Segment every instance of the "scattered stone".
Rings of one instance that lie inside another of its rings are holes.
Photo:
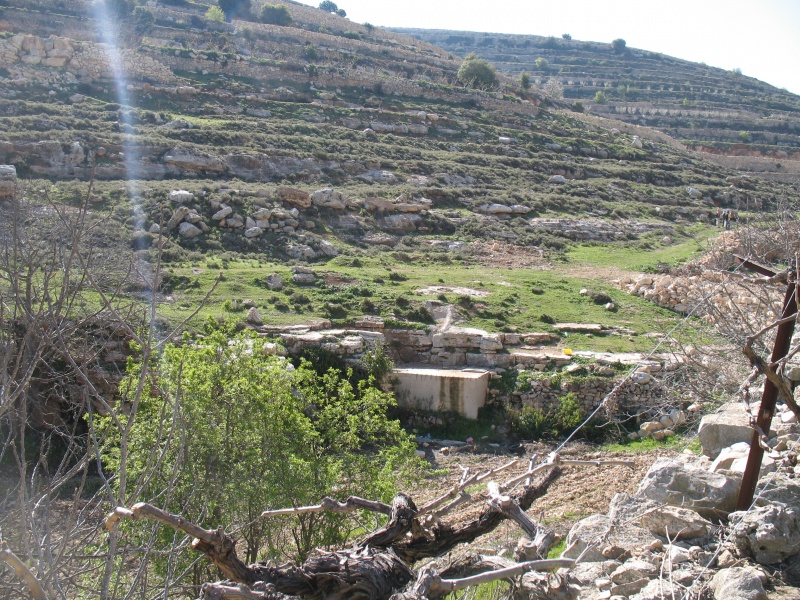
[[[283,279],[279,274],[275,273],[271,273],[265,277],[265,281],[267,288],[273,291],[277,291],[282,289],[284,284]]]
[[[170,202],[177,203],[186,203],[191,202],[194,198],[194,194],[186,190],[174,190],[169,193],[168,198]]]
[[[742,441],[748,443],[752,440],[753,431],[749,424],[750,416],[744,409],[741,403],[729,403],[724,405],[716,413],[705,415],[702,419],[699,427],[698,436],[704,454],[712,458],[717,457],[722,450]]]
[[[189,239],[197,237],[202,234],[202,230],[196,226],[187,222],[185,222],[180,224],[178,231],[179,235],[182,237]]]
[[[706,518],[718,518],[722,515],[732,512],[735,508],[741,481],[739,477],[732,477],[719,473],[710,473],[704,466],[690,462],[691,458],[684,456],[677,456],[673,458],[659,458],[651,467],[640,484],[638,492],[642,497],[669,505],[690,508]]]
[[[760,578],[751,570],[740,566],[718,571],[710,581],[710,588],[713,592],[715,600],[766,600],[767,596]]]
[[[568,181],[564,176],[560,175],[554,175],[549,178],[548,182],[550,183],[559,184],[564,184]]]
[[[233,213],[233,208],[229,206],[222,204],[220,210],[212,215],[212,220],[221,221],[229,216]]]
[[[173,229],[183,222],[186,216],[191,213],[191,209],[185,206],[179,206],[173,213],[171,217],[168,221],[166,225],[167,229],[169,230]]]
[[[277,196],[284,204],[301,209],[306,209],[311,207],[312,203],[311,194],[300,189],[284,186],[280,186],[277,190]]]
[[[694,199],[700,199],[702,196],[702,192],[696,188],[690,186],[686,188],[687,195],[690,197]]]
[[[254,226],[249,228],[244,231],[244,236],[248,238],[253,238],[261,236],[263,234],[264,230],[258,226]]]
[[[709,536],[713,527],[711,523],[692,510],[676,506],[663,505],[646,510],[639,519],[639,525],[652,533],[674,541],[678,540],[702,538]]]
[[[325,208],[332,210],[345,210],[345,198],[342,193],[330,188],[325,188],[315,191],[311,196],[311,200],[314,206]]]
[[[263,322],[260,316],[259,312],[256,307],[251,307],[248,312],[246,319],[248,323],[259,326],[263,324]]]
[[[730,523],[736,523],[733,535],[733,542],[740,553],[753,557],[757,563],[767,565],[776,564],[800,554],[800,508],[775,503],[767,506],[755,508],[749,512],[735,512],[730,515]]]

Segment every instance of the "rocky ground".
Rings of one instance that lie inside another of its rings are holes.
[[[562,459],[582,460],[617,459],[629,461],[630,466],[568,466],[543,499],[535,503],[528,515],[553,529],[567,547],[562,556],[580,558],[570,578],[574,598],[655,600],[662,598],[699,598],[800,599],[800,536],[800,516],[797,453],[794,447],[800,437],[795,415],[781,405],[774,423],[754,505],[748,512],[733,512],[749,446],[745,440],[750,434],[746,413],[739,404],[728,404],[718,413],[706,416],[700,426],[701,455],[689,450],[690,438],[682,445],[636,453],[624,452],[612,456],[584,443],[570,444],[559,453]],[[432,444],[424,450],[434,466],[447,471],[415,489],[415,498],[423,502],[457,483],[466,467],[476,473],[498,468],[519,456],[454,448],[434,449]],[[515,524],[507,522],[469,548],[464,547],[453,554],[478,553],[513,558],[519,545],[525,542]],[[518,464],[490,478],[501,483],[526,470],[530,455],[545,457],[553,448],[541,443],[527,445]],[[489,497],[485,489],[476,487],[471,493],[474,501],[458,508],[446,518],[452,522],[467,520],[482,510]]]

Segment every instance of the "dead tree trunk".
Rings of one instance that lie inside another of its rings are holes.
[[[235,554],[235,541],[221,530],[207,530],[188,522],[179,515],[173,515],[147,504],[137,504],[130,509],[119,507],[106,519],[106,528],[113,529],[121,518],[152,519],[193,536],[192,547],[206,555],[230,581],[206,584],[202,590],[205,599],[283,600],[298,598],[304,600],[433,600],[447,593],[492,580],[516,577],[531,571],[568,567],[575,563],[570,559],[535,560],[500,569],[485,561],[468,576],[460,579],[447,579],[448,571],[439,574],[427,569],[416,575],[410,567],[419,560],[444,555],[459,544],[471,542],[495,529],[505,519],[514,519],[530,536],[539,538],[544,553],[546,531],[524,513],[535,500],[543,496],[562,472],[560,464],[605,464],[600,461],[561,461],[555,453],[548,461],[535,467],[501,485],[490,484],[488,505],[476,519],[460,524],[448,524],[429,512],[427,521],[422,520],[426,510],[419,511],[411,498],[401,493],[394,498],[388,524],[363,538],[352,549],[318,553],[299,565],[244,564]],[[358,508],[367,508],[384,514],[390,511],[388,505],[352,497],[343,504],[327,499],[317,506],[269,511],[263,515],[329,510],[344,512]],[[501,492],[523,481],[527,482],[515,495],[507,496]],[[542,473],[541,478],[533,484],[529,478]],[[410,585],[406,592],[394,593]],[[471,480],[465,474],[464,485]],[[607,461],[618,465],[622,461]]]

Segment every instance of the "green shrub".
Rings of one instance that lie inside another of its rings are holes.
[[[223,23],[225,20],[225,15],[222,9],[218,6],[210,6],[205,14],[206,19],[213,22]]]
[[[260,17],[261,22],[268,24],[272,24],[282,26],[287,26],[292,23],[292,16],[285,5],[266,4],[261,8]]]
[[[471,52],[463,61],[457,73],[457,77],[460,82],[466,86],[478,89],[490,89],[497,84],[497,76],[495,68],[487,61],[478,57],[478,56]]]
[[[150,33],[155,25],[156,18],[153,12],[150,8],[143,6],[136,6],[133,10],[131,14],[130,20],[132,27],[137,34],[143,35]]]

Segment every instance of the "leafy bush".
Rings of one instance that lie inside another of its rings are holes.
[[[225,21],[225,15],[222,9],[218,6],[210,6],[206,12],[205,16],[209,21],[221,23]]]
[[[306,363],[291,371],[282,360],[251,351],[260,338],[240,334],[231,339],[223,331],[213,332],[200,343],[166,347],[136,414],[125,417],[131,430],[126,465],[129,477],[146,483],[127,501],[151,501],[206,528],[225,523],[240,533],[247,563],[265,556],[305,558],[313,548],[344,544],[355,524],[347,517],[329,514],[305,514],[289,520],[254,519],[265,507],[287,507],[312,504],[329,495],[344,499],[352,493],[389,502],[400,484],[413,477],[419,463],[414,456],[414,446],[399,424],[385,416],[395,404],[393,397],[366,383],[356,388],[331,369],[320,375]],[[120,466],[119,429],[110,418],[97,418],[106,432],[103,453],[104,467],[113,472]],[[152,527],[133,524],[120,530],[130,544],[151,544],[169,550],[173,534],[151,539]],[[151,556],[157,562],[154,577],[168,567],[186,569],[192,556],[178,566],[172,553],[155,551]],[[119,386],[122,400],[134,396],[141,366],[132,362],[127,379]]]
[[[478,89],[490,89],[497,84],[497,76],[495,68],[487,61],[478,57],[478,56],[471,52],[463,61],[457,73],[458,80],[464,85]]]
[[[336,3],[331,0],[324,0],[318,5],[319,9],[323,10],[330,13],[335,13],[338,11],[338,7]]]
[[[133,10],[131,14],[130,20],[132,27],[137,34],[142,35],[150,33],[155,25],[156,18],[153,12],[150,8],[143,6],[136,6]]]
[[[272,24],[282,26],[287,26],[292,23],[292,17],[288,9],[285,5],[266,4],[261,8],[260,17],[261,22],[268,24]]]
[[[626,40],[619,38],[611,41],[612,50],[617,54],[623,54],[626,50]]]
[[[608,100],[607,101],[607,97],[605,94],[602,90],[598,90],[595,95],[594,100],[597,104],[606,104]]]
[[[607,293],[601,292],[594,292],[590,293],[591,300],[596,304],[601,305],[605,305],[605,304],[613,302],[613,300]]]

